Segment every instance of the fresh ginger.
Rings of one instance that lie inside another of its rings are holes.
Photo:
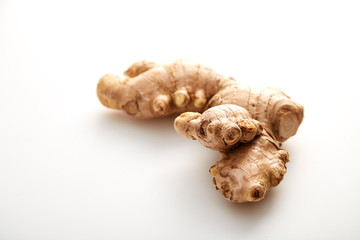
[[[236,202],[253,202],[263,199],[269,188],[278,185],[287,170],[285,165],[288,160],[288,153],[280,148],[280,144],[295,134],[303,118],[303,107],[280,90],[268,87],[259,91],[241,84],[231,78],[218,74],[211,69],[204,66],[181,60],[171,64],[161,65],[146,61],[136,62],[124,73],[124,77],[108,74],[100,79],[97,90],[98,97],[102,104],[111,108],[123,110],[132,116],[145,119],[177,114],[174,125],[176,130],[181,136],[197,140],[206,147],[221,152],[221,159],[209,170],[214,178],[214,184],[229,201]]]

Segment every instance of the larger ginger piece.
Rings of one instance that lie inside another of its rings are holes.
[[[136,62],[126,71],[123,77],[108,74],[100,79],[97,90],[98,97],[102,104],[111,108],[123,110],[132,116],[145,119],[165,116],[175,114],[182,114],[175,119],[175,129],[182,136],[199,141],[204,146],[221,152],[221,159],[209,170],[214,177],[214,184],[229,201],[236,202],[251,202],[258,201],[264,198],[269,188],[278,185],[286,172],[286,162],[288,162],[288,153],[280,147],[281,143],[295,134],[303,118],[303,107],[289,98],[286,94],[276,88],[265,88],[261,90],[256,90],[239,83],[232,78],[218,74],[211,69],[195,63],[179,60],[171,64],[161,65],[146,61]]]

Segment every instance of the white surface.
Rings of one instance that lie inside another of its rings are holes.
[[[196,2],[192,1],[120,1],[91,3],[87,1],[18,1],[2,0],[0,6],[0,240],[32,239],[230,239],[360,239],[360,219],[359,195],[360,141],[359,87],[360,75],[360,9],[358,1],[223,1]],[[230,204],[215,190],[208,169],[218,160],[218,153],[203,148],[199,143],[178,137],[172,126],[172,118],[146,121],[137,120],[102,107],[95,96],[97,80],[105,73],[121,74],[132,62],[143,59],[164,63],[173,61],[178,58],[192,59],[250,85],[280,87],[305,107],[305,119],[297,135],[284,144],[291,158],[284,181],[269,193],[265,200],[255,204]]]

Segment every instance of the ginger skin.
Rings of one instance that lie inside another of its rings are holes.
[[[289,160],[288,153],[279,147],[282,143],[295,134],[303,118],[303,106],[293,101],[279,89],[267,87],[261,90],[256,90],[239,83],[232,78],[223,76],[204,66],[181,60],[170,64],[160,65],[146,61],[135,62],[124,74],[124,78],[109,74],[100,79],[97,89],[97,95],[102,104],[110,108],[119,109],[135,117],[145,119],[180,114],[175,120],[174,127],[181,136],[199,141],[205,147],[221,152],[220,160],[210,169],[215,186],[231,202],[255,202],[263,199],[270,188],[278,185],[286,172],[286,164]]]

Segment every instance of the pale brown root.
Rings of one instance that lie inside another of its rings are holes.
[[[291,100],[289,96],[279,89],[268,87],[258,90],[243,85],[228,77],[218,74],[211,69],[200,65],[181,60],[177,60],[171,64],[161,65],[146,61],[136,62],[124,73],[124,78],[109,74],[101,78],[98,84],[97,93],[100,102],[109,108],[120,109],[135,117],[145,119],[166,116],[173,114],[182,114],[175,119],[174,126],[177,132],[184,137],[199,141],[204,146],[211,149],[221,151],[221,160],[210,170],[216,186],[229,201],[236,202],[252,202],[262,200],[270,188],[279,184],[286,172],[285,165],[289,157],[287,152],[281,149],[279,145],[295,134],[303,119],[304,110],[301,105]]]
[[[220,105],[207,110],[201,114],[193,114],[189,112],[182,114],[175,119],[175,130],[182,136],[193,139],[197,139],[201,144],[208,148],[219,151],[226,151],[241,143],[245,143],[250,141],[259,133],[258,129],[261,128],[259,122],[251,118],[250,114],[242,107],[234,105]]]
[[[210,168],[210,172],[213,177],[213,181],[216,187],[229,201],[236,202],[255,202],[263,199],[270,188],[278,185],[283,178],[286,171],[286,162],[288,162],[288,156],[287,152],[280,148],[278,144],[272,140],[272,139],[264,129],[261,135],[257,136],[253,141],[249,142],[230,152],[223,152],[221,155],[221,160],[212,167]]]

